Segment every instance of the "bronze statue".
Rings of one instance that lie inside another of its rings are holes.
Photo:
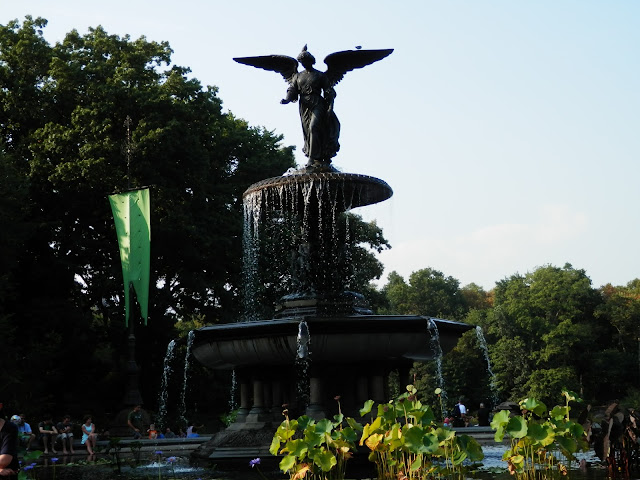
[[[333,108],[336,93],[333,87],[342,80],[346,72],[369,65],[384,58],[392,53],[394,49],[376,50],[351,50],[338,52],[328,55],[324,61],[328,68],[325,73],[314,69],[315,59],[307,50],[306,45],[296,59],[282,55],[233,58],[236,62],[280,73],[289,84],[285,98],[281,100],[282,104],[299,101],[299,108],[304,138],[303,152],[308,158],[307,168],[328,168],[332,159],[340,148],[338,140],[340,131],[340,124]],[[305,68],[298,73],[298,62]]]

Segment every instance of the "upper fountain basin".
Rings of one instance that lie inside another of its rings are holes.
[[[309,173],[303,169],[288,175],[266,179],[252,185],[242,194],[245,200],[255,195],[262,195],[262,201],[282,206],[280,207],[290,209],[292,205],[304,205],[311,195],[328,200],[332,204],[340,211],[345,211],[358,207],[378,203],[391,197],[393,192],[390,186],[381,179],[365,175],[330,171]]]

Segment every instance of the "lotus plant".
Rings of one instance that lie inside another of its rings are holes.
[[[377,405],[377,414],[364,426],[359,445],[365,445],[370,449],[369,460],[376,464],[378,480],[403,479],[422,480],[443,477],[457,476],[463,478],[463,462],[467,459],[472,462],[481,461],[484,457],[481,447],[476,440],[467,435],[457,435],[454,431],[435,422],[435,416],[432,409],[418,400],[416,387],[408,385],[405,393],[389,403]],[[360,412],[363,417],[373,412],[374,402],[369,399]]]
[[[553,471],[565,476],[576,452],[589,450],[583,426],[570,420],[570,409],[569,402],[577,399],[573,392],[564,391],[565,405],[555,407],[549,411],[544,403],[531,398],[520,401],[521,414],[513,416],[506,410],[502,410],[494,416],[490,426],[495,430],[495,441],[502,442],[506,434],[511,438],[511,448],[504,453],[503,460],[507,461],[509,472],[519,480],[535,480],[549,477]]]

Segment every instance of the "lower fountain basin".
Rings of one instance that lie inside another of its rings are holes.
[[[354,315],[335,317],[302,317],[275,319],[263,321],[242,322],[205,327],[196,331],[192,349],[193,357],[211,369],[226,370],[246,366],[266,366],[291,365],[295,360],[298,348],[297,339],[299,324],[303,320],[307,323],[310,336],[310,360],[329,364],[351,362],[355,359],[359,362],[377,361],[389,359],[412,361],[426,361],[440,354],[434,348],[431,340],[435,332],[430,326],[432,321],[437,325],[440,347],[445,353],[455,346],[461,334],[475,327],[463,323],[421,316]]]

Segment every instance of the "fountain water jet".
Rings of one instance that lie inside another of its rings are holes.
[[[482,328],[478,325],[475,330],[476,330],[476,335],[487,366],[487,372],[489,376],[490,383],[490,387],[492,395],[491,401],[493,407],[497,406],[500,402],[498,389],[496,383],[496,378],[494,372],[493,373],[489,354],[488,345],[485,338],[483,334]]]
[[[188,334],[187,341],[185,356],[184,361],[183,378],[183,382],[182,389],[180,397],[179,414],[179,418],[180,422],[184,424],[186,429],[188,426],[188,421],[186,417],[187,406],[186,405],[186,400],[188,381],[188,373],[192,347],[195,337],[195,333],[192,329]]]
[[[175,355],[176,340],[171,340],[168,345],[163,364],[163,372],[158,404],[159,404],[158,413],[156,422],[161,431],[164,430],[167,414],[168,393],[169,379],[172,372],[171,363]]]

